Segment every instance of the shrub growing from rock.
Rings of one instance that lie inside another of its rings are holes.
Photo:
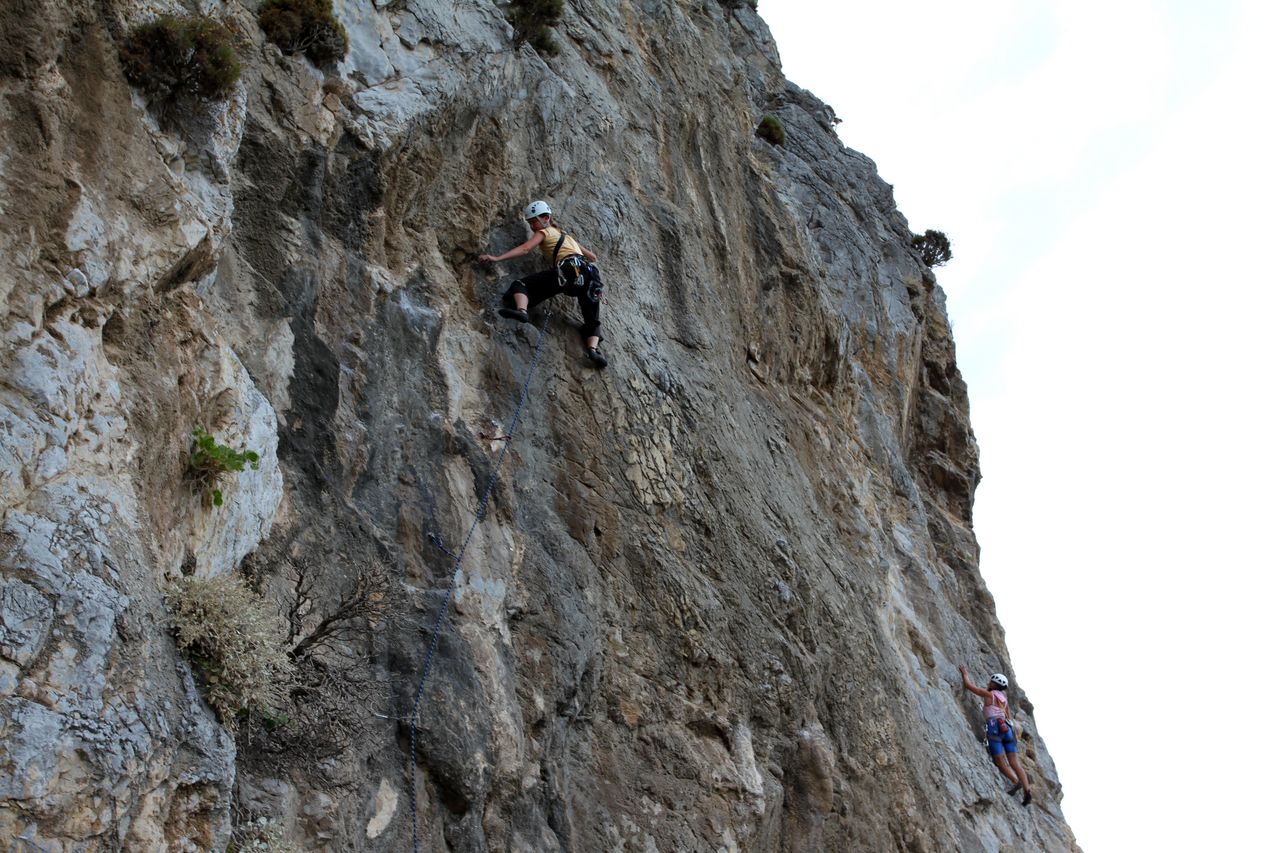
[[[267,38],[287,54],[303,53],[318,66],[339,61],[346,55],[349,45],[348,33],[334,14],[331,0],[266,0],[260,8],[258,20]]]
[[[185,95],[206,101],[225,99],[232,93],[241,73],[241,66],[234,48],[234,33],[225,25],[206,16],[165,16],[135,27],[128,34],[118,52],[126,78],[150,98],[164,104],[171,104]]]
[[[247,587],[239,576],[229,573],[210,578],[192,577],[180,579],[166,588],[165,599],[170,610],[178,646],[196,667],[203,680],[204,695],[226,729],[236,731],[241,714],[268,712],[283,705],[292,668],[284,649],[285,630],[279,616],[267,602]]]
[[[766,115],[761,121],[756,130],[756,135],[773,145],[780,146],[785,143],[785,132],[780,121],[776,116],[770,115]]]
[[[952,253],[949,240],[943,232],[931,229],[926,231],[924,235],[914,235],[911,242],[912,247],[919,251],[925,263],[931,267],[943,265],[952,258]]]
[[[512,0],[506,12],[507,19],[513,25],[517,44],[527,42],[540,53],[551,56],[558,55],[559,49],[551,36],[551,30],[559,21],[563,11],[563,0]]]
[[[214,506],[223,506],[223,495],[217,484],[224,474],[242,472],[247,462],[254,471],[259,468],[259,454],[252,450],[238,451],[219,443],[213,436],[198,426],[193,429],[194,442],[189,463],[190,475],[197,485],[210,499]]]

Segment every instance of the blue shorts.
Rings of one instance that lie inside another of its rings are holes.
[[[1018,752],[1015,734],[1012,726],[1006,723],[1007,731],[1002,734],[999,729],[999,719],[992,719],[987,722],[986,734],[989,753],[994,757],[1005,753],[1014,754]]]

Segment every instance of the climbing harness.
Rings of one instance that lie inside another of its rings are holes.
[[[551,254],[552,261],[557,273],[558,281],[567,293],[575,293],[585,288],[585,294],[592,302],[600,302],[603,296],[603,285],[595,268],[585,257],[575,254],[560,260],[556,260],[567,235],[561,228],[561,234]]]
[[[567,236],[568,235],[560,228],[560,236],[555,246],[551,255],[551,261],[558,266],[558,254]]]
[[[591,263],[581,256],[573,255],[560,262],[557,269],[561,282],[566,285],[566,292],[585,290],[586,297],[594,302],[599,302],[603,294],[603,285],[595,268]]]
[[[409,718],[410,736],[408,763],[412,824],[412,848],[415,853],[419,852],[416,748],[418,732],[417,722],[419,709],[432,668],[448,606],[461,573],[461,564],[467,548],[479,524],[486,514],[487,506],[511,443],[504,439],[503,447],[494,464],[468,532],[456,554],[446,547],[440,537],[433,533],[428,536],[431,542],[454,559],[449,585],[436,612],[430,643],[417,685]],[[533,358],[523,384],[520,397],[505,437],[509,440],[515,436],[523,409],[527,401],[530,385],[540,357],[551,312],[545,312]]]

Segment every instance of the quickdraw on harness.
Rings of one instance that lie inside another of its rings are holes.
[[[555,262],[559,282],[569,294],[585,288],[585,294],[592,302],[600,302],[603,297],[603,284],[595,267],[585,257],[575,254]],[[566,236],[562,230],[561,235],[552,253],[553,262],[558,257],[560,249],[564,242]]]

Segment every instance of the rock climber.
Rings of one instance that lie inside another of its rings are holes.
[[[499,314],[519,322],[529,322],[529,309],[545,300],[562,293],[576,297],[583,317],[581,332],[588,360],[596,367],[603,368],[608,362],[599,350],[600,336],[600,307],[603,285],[595,265],[596,255],[562,230],[552,219],[551,208],[545,201],[535,200],[524,209],[524,217],[533,234],[524,243],[498,255],[481,254],[478,259],[483,262],[498,262],[526,255],[539,246],[550,268],[515,280],[503,295]]]
[[[959,668],[965,689],[983,698],[988,750],[1000,772],[1014,785],[1007,791],[1012,796],[1022,791],[1022,804],[1026,806],[1033,802],[1029,780],[1018,759],[1017,737],[1012,724],[1009,720],[1009,704],[1004,691],[1008,689],[1008,679],[1002,673],[991,674],[986,690],[972,683],[966,668],[963,664]]]

